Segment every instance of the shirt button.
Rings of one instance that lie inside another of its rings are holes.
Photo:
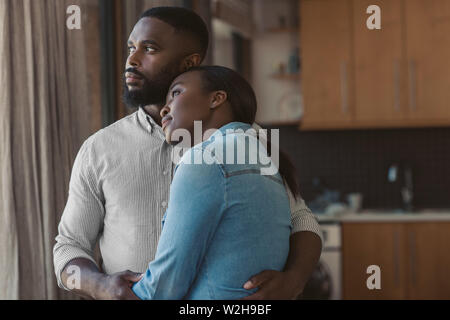
[[[167,175],[168,173],[167,169],[166,171],[165,169],[163,172],[163,175]]]
[[[161,205],[163,205],[161,206],[165,208],[167,206],[167,202],[166,201],[162,201]]]

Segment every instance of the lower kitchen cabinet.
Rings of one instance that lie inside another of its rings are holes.
[[[342,226],[343,284],[343,299],[450,299],[450,222],[345,222]],[[370,290],[367,285],[367,280],[373,272],[368,273],[367,268],[372,265],[380,266],[381,288]]]
[[[444,223],[413,223],[408,225],[406,238],[409,255],[409,265],[408,298],[413,299],[450,299],[450,223]]]
[[[405,298],[405,290],[407,277],[404,271],[407,269],[407,259],[405,243],[403,240],[405,233],[405,225],[397,223],[343,223],[342,232],[343,282],[343,295],[344,299],[401,299]],[[381,290],[376,289],[369,290],[366,285],[368,276],[367,268],[372,265],[376,265],[380,267],[381,273]]]

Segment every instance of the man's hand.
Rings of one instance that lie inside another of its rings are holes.
[[[100,272],[95,263],[88,259],[84,258],[77,258],[70,261],[65,267],[61,274],[61,280],[65,287],[68,287],[68,278],[72,273],[68,273],[68,269],[72,266],[79,268],[81,277],[80,282],[80,286],[71,290],[74,293],[88,299],[101,299],[105,300],[114,299],[138,299],[131,290],[133,284],[142,278],[143,274],[127,271],[117,273],[110,275]]]
[[[134,293],[131,289],[134,283],[138,281],[142,278],[143,274],[137,273],[128,270],[110,275],[106,275],[102,280],[100,280],[94,294],[94,299],[101,300],[140,300]]]
[[[244,288],[249,290],[254,288],[259,287],[259,290],[253,294],[242,299],[244,300],[291,300],[296,299],[302,290],[300,290],[294,286],[291,275],[287,273],[273,270],[266,270],[254,276],[244,284]]]
[[[266,270],[252,277],[244,286],[245,289],[251,289],[259,287],[258,291],[243,299],[250,300],[271,300],[282,299],[287,300],[296,299],[302,293],[307,282],[315,268],[320,258],[322,244],[319,236],[312,232],[304,231],[302,232],[297,232],[290,237],[290,249],[287,262],[283,272],[271,270]]]

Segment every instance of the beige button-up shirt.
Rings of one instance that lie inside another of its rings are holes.
[[[167,205],[174,166],[172,162],[172,146],[166,143],[162,129],[141,107],[138,111],[95,133],[84,142],[74,162],[70,182],[68,199],[58,229],[58,233],[53,251],[55,271],[59,286],[64,288],[61,281],[61,273],[67,263],[76,258],[87,258],[95,263],[94,250],[98,240],[102,258],[102,269],[109,274],[127,270],[144,273],[148,264],[154,258],[162,227],[161,221]],[[292,233],[300,231],[311,231],[322,237],[316,218],[306,206],[303,199],[295,200],[288,191],[291,207]]]

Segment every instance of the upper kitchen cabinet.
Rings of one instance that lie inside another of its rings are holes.
[[[374,3],[369,0],[351,0],[318,1],[302,0],[300,14],[301,21],[302,77],[302,85],[304,100],[304,117],[300,129],[378,128],[450,126],[450,2],[446,0],[382,0],[375,2],[381,10],[381,29],[369,29],[366,23],[371,14],[367,12],[367,8]]]
[[[302,128],[318,128],[330,126],[349,126],[352,122],[352,83],[351,70],[352,66],[351,51],[351,1],[323,0],[307,0],[301,2],[300,10],[301,24],[300,30],[302,66],[301,76],[304,104],[304,115],[301,123]]]
[[[434,0],[430,1],[416,0],[405,1],[407,74],[408,84],[408,98],[407,119],[412,122],[427,124],[450,124],[450,0]]]
[[[402,74],[403,63],[402,44],[402,0],[394,0],[377,1],[377,5],[381,8],[381,14],[382,28],[378,30],[371,30],[367,28],[366,22],[368,15],[365,10],[374,2],[370,0],[359,0],[353,1],[354,51],[355,66],[354,73],[356,86],[355,94],[355,122],[368,127],[379,124],[384,124],[388,125],[403,119],[405,102],[404,85]]]

